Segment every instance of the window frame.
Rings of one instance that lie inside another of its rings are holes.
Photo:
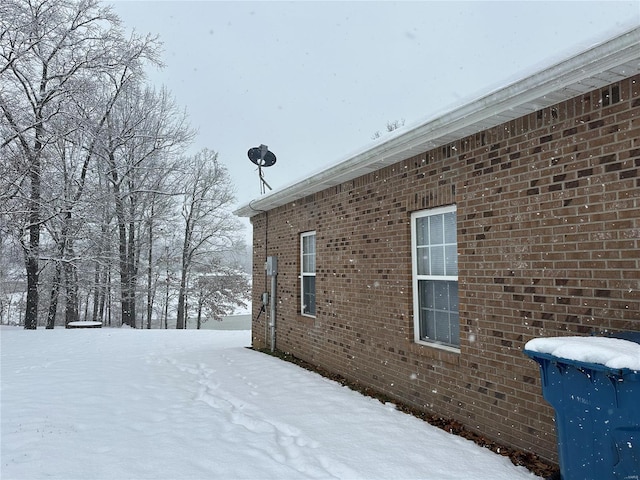
[[[419,281],[438,281],[455,282],[459,286],[458,278],[460,273],[456,270],[456,275],[432,275],[418,274],[418,234],[417,229],[418,219],[452,212],[456,213],[456,230],[457,228],[457,205],[453,204],[445,206],[412,212],[411,217],[411,250],[412,272],[413,314],[414,338],[415,343],[445,350],[456,353],[460,353],[459,332],[458,333],[458,344],[454,345],[445,343],[435,340],[426,340],[422,338],[420,329],[421,319],[420,291],[419,286]],[[457,231],[456,234],[456,257],[458,254],[458,250]],[[457,301],[459,313],[459,292]],[[460,328],[460,322],[458,316],[458,328]],[[445,241],[442,245],[446,247],[447,243]]]
[[[303,316],[312,318],[316,318],[317,304],[315,301],[316,293],[315,276],[316,278],[316,254],[317,250],[316,245],[316,230],[301,233],[300,236],[300,313]],[[310,278],[314,278],[313,292],[312,294],[314,298],[313,307],[313,312],[305,311],[305,294],[310,292],[305,292],[305,278]],[[309,253],[305,253],[305,238],[309,237],[313,237],[313,272],[309,271],[305,271],[305,255],[310,255]]]

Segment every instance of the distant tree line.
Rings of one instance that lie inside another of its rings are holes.
[[[228,173],[213,151],[205,149],[191,156],[186,153],[195,136],[186,116],[167,90],[149,85],[144,69],[161,66],[159,41],[156,37],[126,34],[113,10],[95,0],[3,0],[0,4],[0,253],[1,275],[15,274],[7,265],[22,264],[25,297],[23,318],[25,329],[48,328],[78,320],[94,320],[116,325],[185,328],[191,306],[199,318],[218,318],[248,297],[248,281],[228,259],[238,250],[240,225],[228,211],[234,199]]]

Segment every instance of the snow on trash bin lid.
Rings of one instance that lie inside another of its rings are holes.
[[[586,337],[571,336],[567,337],[559,337],[537,338],[526,343],[525,350],[546,354],[565,359],[579,362],[600,364],[613,369],[627,369],[640,371],[640,344],[632,341],[608,337]]]

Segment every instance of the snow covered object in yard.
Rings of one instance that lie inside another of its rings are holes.
[[[640,332],[628,332],[619,338],[605,337],[559,337],[533,339],[526,344],[524,353],[539,363],[541,373],[543,396],[554,408],[555,412],[560,469],[563,480],[577,480],[594,479],[601,480],[640,480]]]
[[[73,321],[75,322],[70,322],[66,324],[66,328],[70,329],[73,328],[101,328],[102,326],[102,322],[96,321]]]

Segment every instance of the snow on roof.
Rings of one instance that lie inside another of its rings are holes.
[[[491,128],[506,122],[640,73],[640,28],[635,28],[527,77],[410,128],[399,129],[389,136],[349,155],[333,165],[254,200],[238,208],[234,213],[242,217],[250,217],[385,167],[424,152]]]
[[[603,365],[612,369],[628,369],[640,371],[640,344],[635,342],[616,338],[602,337],[584,337],[570,336],[563,337],[536,338],[526,343],[525,350],[546,354],[573,361]]]

